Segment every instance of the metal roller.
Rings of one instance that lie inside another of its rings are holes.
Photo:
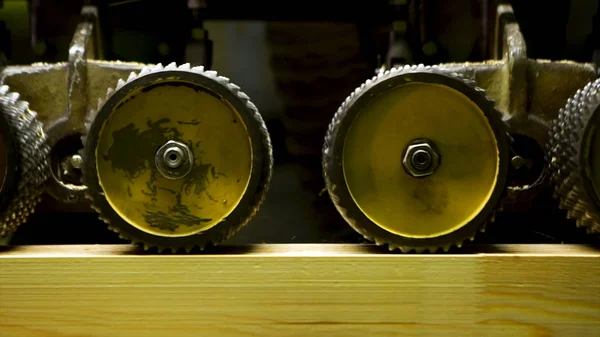
[[[28,216],[32,213],[39,202],[43,191],[43,186],[48,177],[49,148],[47,144],[47,137],[44,131],[42,123],[38,121],[36,112],[29,109],[29,104],[19,99],[19,94],[9,91],[9,87],[3,84],[0,88],[0,223],[0,238],[9,236],[16,230],[18,226],[27,220]]]
[[[323,166],[327,189],[338,210],[350,225],[366,238],[393,249],[436,252],[440,247],[447,251],[453,244],[459,246],[467,239],[473,239],[477,231],[483,231],[488,220],[492,220],[505,189],[509,157],[508,142],[501,116],[483,90],[458,75],[423,66],[407,66],[382,72],[355,90],[343,103],[332,120],[325,140]]]
[[[239,88],[213,71],[206,71],[201,67],[192,68],[187,64],[178,67],[171,64],[165,67],[159,65],[142,69],[139,74],[132,73],[127,80],[119,80],[117,87],[108,91],[107,98],[99,103],[98,110],[90,113],[84,138],[83,173],[88,195],[101,218],[124,238],[143,245],[147,248],[157,247],[159,251],[200,248],[225,240],[246,224],[256,212],[263,200],[270,180],[273,160],[270,140],[264,123],[256,108]]]
[[[555,184],[555,191],[554,195],[560,202],[560,208],[568,210],[568,217],[576,220],[577,225],[585,228],[589,233],[600,233],[600,79],[590,83],[580,90],[569,100],[564,108],[560,110],[559,115],[553,124],[548,143],[548,160],[552,179]]]

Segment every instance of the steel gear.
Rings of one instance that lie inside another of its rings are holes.
[[[109,89],[105,100],[99,102],[97,111],[89,112],[82,155],[84,181],[88,188],[87,196],[104,221],[123,238],[143,245],[146,249],[157,247],[159,251],[202,248],[209,244],[217,244],[234,234],[250,220],[263,202],[270,180],[273,162],[270,139],[261,116],[255,106],[237,86],[215,72],[185,64],[178,67],[173,63],[165,67],[159,65],[143,68],[139,74],[131,73],[127,81],[119,80],[116,89]]]
[[[560,202],[560,207],[568,211],[568,217],[576,220],[577,225],[586,228],[589,233],[600,233],[600,79],[590,83],[576,93],[559,112],[558,118],[554,121],[547,147],[551,178],[555,184],[555,191],[554,195]]]
[[[488,220],[493,220],[495,210],[499,208],[505,189],[508,166],[508,139],[500,113],[482,89],[476,87],[474,82],[438,70],[434,67],[407,66],[382,72],[359,87],[340,106],[329,127],[323,151],[323,168],[327,189],[337,209],[349,224],[363,236],[379,245],[387,244],[390,250],[399,249],[404,252],[435,252],[440,248],[446,251],[453,245],[461,246],[465,239],[473,240],[477,231],[483,231]]]
[[[49,174],[49,168],[48,159],[50,150],[46,142],[47,138],[42,125],[37,119],[37,115],[34,111],[30,110],[27,102],[19,100],[19,94],[10,92],[8,86],[2,85],[0,89],[0,108],[2,115],[0,119],[0,159],[2,182],[0,190],[0,237],[4,237],[13,233],[19,225],[26,221],[28,217],[34,210],[41,198],[43,191],[42,185],[46,182]]]

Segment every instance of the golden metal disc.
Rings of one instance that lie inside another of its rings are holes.
[[[248,186],[252,169],[252,155],[251,142],[243,120],[233,106],[206,87],[179,79],[160,78],[155,81],[135,88],[113,105],[112,111],[100,130],[95,155],[98,181],[109,204],[122,219],[138,229],[157,236],[176,237],[192,235],[206,230],[218,224],[236,208]],[[155,155],[158,149],[169,141],[176,141],[187,145],[193,155],[192,170],[181,179],[170,179],[160,173],[155,164]]]
[[[359,208],[371,221],[387,231],[409,238],[433,238],[452,232],[466,225],[480,213],[489,201],[497,184],[500,170],[499,148],[492,127],[482,110],[465,95],[445,85],[421,82],[410,82],[386,90],[368,103],[358,113],[346,135],[342,159],[345,182],[352,197]],[[440,165],[432,175],[416,178],[408,174],[403,167],[402,160],[403,153],[408,144],[416,138],[427,138],[437,145],[441,158]]]

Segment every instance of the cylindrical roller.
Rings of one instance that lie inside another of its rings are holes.
[[[26,221],[37,205],[44,190],[43,185],[47,180],[49,172],[48,166],[49,148],[46,142],[47,138],[42,125],[37,119],[37,115],[34,111],[30,110],[27,102],[19,100],[19,94],[10,92],[8,86],[2,85],[0,89],[0,227],[0,237],[6,237],[13,233],[19,225]]]
[[[547,148],[551,177],[556,186],[554,196],[560,200],[560,207],[568,211],[568,217],[576,220],[577,225],[586,228],[589,233],[600,233],[600,79],[590,83],[580,90],[569,100],[564,108],[560,110],[559,115],[553,124]]]
[[[323,156],[323,167],[327,188],[338,210],[351,226],[366,238],[394,249],[435,252],[439,248],[447,250],[453,245],[460,246],[465,239],[473,239],[477,231],[484,230],[485,223],[492,218],[504,192],[508,165],[507,137],[499,113],[483,91],[472,83],[453,74],[442,73],[434,68],[419,66],[407,67],[382,72],[355,90],[340,107],[331,123],[326,137]]]
[[[106,100],[100,103],[98,111],[90,114],[84,141],[84,178],[92,204],[109,226],[124,238],[145,246],[175,251],[219,243],[232,235],[249,221],[263,201],[270,179],[272,168],[272,153],[270,141],[265,125],[255,106],[239,88],[213,71],[205,71],[202,67],[190,68],[188,64],[177,67],[172,64],[166,67],[160,65],[145,68],[137,76],[134,72],[126,81],[120,80],[115,90],[109,90]]]

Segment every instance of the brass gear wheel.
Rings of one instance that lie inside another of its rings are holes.
[[[565,107],[559,111],[559,115],[554,122],[547,147],[551,178],[555,184],[555,191],[554,195],[560,202],[560,207],[567,210],[568,217],[576,220],[577,225],[586,228],[589,233],[600,233],[600,79],[588,84],[569,99]]]
[[[37,114],[29,108],[29,104],[19,99],[19,94],[10,92],[8,86],[2,85],[0,89],[0,109],[1,113],[0,122],[0,237],[5,237],[13,233],[19,225],[26,221],[39,202],[44,189],[42,187],[49,175],[49,147],[46,142],[47,138],[42,124],[37,118]]]
[[[355,90],[338,109],[327,131],[323,153],[323,168],[327,189],[337,209],[349,224],[363,236],[379,245],[387,244],[390,250],[399,249],[404,252],[436,252],[440,247],[446,251],[453,245],[461,246],[464,240],[473,239],[478,230],[483,231],[488,220],[492,220],[505,190],[508,167],[508,139],[500,113],[482,89],[476,87],[474,83],[455,74],[444,73],[433,67],[407,66],[382,72]]]
[[[84,163],[83,175],[93,207],[100,213],[100,217],[125,239],[142,244],[146,249],[157,247],[159,251],[184,249],[189,251],[196,247],[202,249],[208,244],[216,244],[230,237],[248,222],[257,211],[265,196],[270,180],[273,160],[270,139],[261,116],[246,94],[224,77],[218,76],[216,72],[185,64],[178,67],[173,63],[165,67],[159,65],[146,67],[138,74],[132,73],[126,81],[119,80],[115,90],[109,89],[106,100],[99,102],[99,108],[88,116],[82,156]]]

